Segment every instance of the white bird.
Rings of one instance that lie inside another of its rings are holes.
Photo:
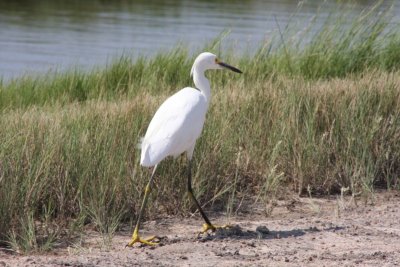
[[[133,244],[138,242],[149,245],[153,245],[157,243],[151,242],[155,237],[144,239],[139,238],[140,221],[150,192],[153,179],[158,163],[168,156],[172,156],[176,157],[185,152],[186,152],[188,160],[188,166],[187,170],[188,180],[188,191],[200,212],[206,223],[203,226],[203,232],[210,230],[215,231],[216,227],[212,225],[194,196],[191,185],[191,162],[196,141],[200,135],[204,124],[205,118],[211,99],[210,84],[204,73],[207,69],[221,69],[226,68],[238,73],[242,73],[240,70],[220,61],[215,54],[204,52],[199,55],[195,60],[193,65],[191,71],[196,88],[187,87],[179,91],[167,99],[158,109],[151,121],[141,145],[141,157],[140,164],[145,167],[154,167],[149,181],[146,187],[143,201],[134,231],[131,240],[127,246],[133,246]]]

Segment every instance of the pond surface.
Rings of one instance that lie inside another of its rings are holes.
[[[71,0],[67,1],[55,0],[0,0],[0,76],[5,80],[25,74],[41,73],[56,69],[60,70],[72,67],[87,69],[95,65],[101,65],[124,53],[134,56],[143,55],[151,55],[159,51],[168,50],[180,43],[184,44],[192,51],[199,49],[217,37],[225,30],[231,31],[223,43],[233,44],[237,51],[251,50],[260,46],[278,27],[283,28],[291,21],[308,23],[317,13],[321,20],[338,7],[340,1],[330,0],[323,1],[317,0],[300,1],[292,0],[228,0],[222,1],[200,0],[196,1],[178,0],[152,0],[142,1],[116,0],[112,1],[96,0]],[[357,15],[362,10],[377,2],[372,0],[346,1],[351,2],[352,14]],[[399,4],[395,3],[393,14],[400,14]],[[383,5],[390,5],[394,1],[387,1]],[[395,21],[400,15],[396,15]]]

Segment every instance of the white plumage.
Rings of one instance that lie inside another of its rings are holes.
[[[159,108],[152,119],[145,135],[142,141],[141,148],[142,149],[140,162],[142,166],[149,167],[155,166],[167,156],[178,156],[184,152],[187,152],[188,158],[191,159],[196,141],[201,133],[204,123],[211,96],[209,82],[203,74],[208,69],[218,69],[227,68],[240,73],[241,71],[225,63],[219,61],[213,53],[203,52],[196,59],[191,70],[195,85],[197,89],[188,87],[181,90],[167,99]]]
[[[150,123],[144,139],[142,141],[141,166],[150,167],[155,165],[168,156],[178,156],[186,151],[188,154],[192,155],[197,138],[200,136],[204,123],[207,110],[207,101],[205,97],[200,91],[193,88],[188,87],[181,90],[167,99],[158,109]]]

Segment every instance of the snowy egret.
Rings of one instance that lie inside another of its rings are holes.
[[[153,179],[158,163],[168,156],[172,156],[176,157],[185,152],[188,158],[187,175],[188,178],[187,189],[205,222],[202,232],[212,231],[216,231],[216,226],[212,225],[193,194],[191,183],[191,162],[196,141],[201,133],[205,119],[206,113],[211,99],[210,84],[208,80],[204,75],[204,72],[209,69],[222,69],[226,68],[238,73],[242,73],[240,70],[225,63],[219,60],[216,55],[208,52],[203,52],[196,58],[192,67],[191,72],[196,88],[187,87],[181,90],[170,97],[160,106],[151,121],[141,145],[141,157],[140,164],[145,167],[154,167],[149,181],[146,187],[142,204],[134,231],[131,240],[127,246],[133,246],[133,244],[138,242],[148,245],[153,245],[157,243],[151,242],[155,237],[145,239],[139,238],[139,230],[141,218],[150,192]]]

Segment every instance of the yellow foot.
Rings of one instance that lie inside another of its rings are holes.
[[[229,225],[217,226],[210,224],[205,223],[204,225],[203,223],[203,227],[199,234],[203,234],[209,231],[210,229],[213,233],[214,232],[218,229],[226,229],[232,227]]]
[[[131,247],[136,243],[140,243],[146,245],[154,246],[158,244],[158,242],[150,242],[153,241],[156,237],[157,236],[153,236],[149,238],[145,239],[141,239],[138,234],[134,234],[132,237],[131,241],[125,246],[130,247]]]

